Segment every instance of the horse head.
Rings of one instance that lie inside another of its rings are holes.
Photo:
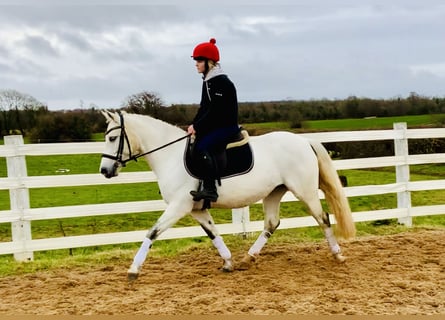
[[[114,113],[107,111],[101,111],[108,124],[105,134],[105,148],[100,165],[100,173],[104,175],[107,178],[111,178],[117,176],[121,168],[125,166],[128,161],[137,159],[136,158],[131,151],[136,149],[132,144],[135,139],[133,139],[130,131],[126,127],[126,121],[124,124],[124,117],[126,113],[121,111]]]

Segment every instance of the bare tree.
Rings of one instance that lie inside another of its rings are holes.
[[[0,125],[0,133],[10,134],[12,130],[19,130],[22,135],[25,135],[25,128],[29,126],[35,112],[41,109],[46,109],[45,105],[30,95],[11,89],[0,90],[0,110],[1,114]]]
[[[139,93],[131,95],[124,101],[123,106],[126,110],[136,113],[150,115],[154,117],[159,117],[161,109],[164,105],[162,100],[157,93],[144,91]]]

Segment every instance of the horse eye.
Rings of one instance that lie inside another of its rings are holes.
[[[110,136],[109,139],[110,142],[114,142],[117,138],[117,136]]]

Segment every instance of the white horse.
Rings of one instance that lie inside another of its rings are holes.
[[[335,258],[341,263],[345,260],[331,227],[328,213],[324,212],[318,196],[319,187],[324,193],[327,202],[335,217],[338,234],[347,240],[355,235],[355,228],[348,201],[344,194],[340,180],[326,149],[318,142],[309,140],[290,132],[275,132],[249,138],[255,162],[253,167],[248,173],[222,180],[222,185],[217,188],[218,200],[211,205],[216,208],[239,208],[247,206],[262,199],[265,216],[264,229],[243,259],[241,268],[246,269],[250,263],[254,261],[269,238],[279,225],[279,210],[281,198],[288,190],[307,205],[312,215],[323,230],[331,251]],[[183,162],[183,156],[186,145],[186,132],[178,127],[148,116],[124,113],[102,112],[106,118],[108,126],[105,136],[105,149],[100,166],[100,172],[107,178],[117,176],[120,169],[128,161],[143,155],[156,175],[162,196],[167,204],[167,208],[148,232],[128,271],[129,281],[136,280],[154,240],[163,232],[189,213],[198,221],[210,238],[223,260],[222,271],[233,271],[233,265],[230,252],[219,233],[208,210],[202,210],[203,202],[194,202],[189,192],[197,189],[199,181],[188,174]]]

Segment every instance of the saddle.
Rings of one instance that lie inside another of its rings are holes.
[[[233,139],[232,141],[228,143],[225,150],[226,164],[225,168],[219,174],[221,179],[229,178],[247,173],[252,169],[254,161],[253,154],[249,142],[249,136],[247,130],[241,130]],[[194,141],[189,137],[187,140],[184,156],[184,164],[187,171],[193,177],[201,180],[205,177],[202,172],[201,168],[197,162],[193,160],[194,155],[193,153]],[[220,155],[216,155],[217,160]]]

